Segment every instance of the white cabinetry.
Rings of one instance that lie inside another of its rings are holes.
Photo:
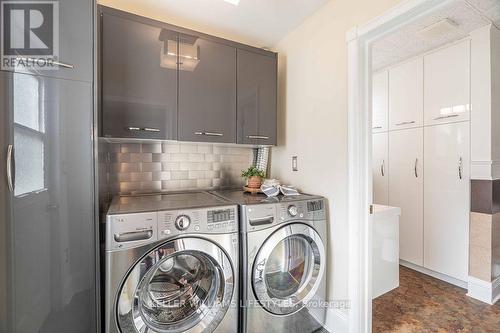
[[[372,127],[374,133],[383,132],[388,130],[388,75],[388,71],[383,71],[373,75],[372,84]]]
[[[470,41],[464,41],[450,47],[445,48],[430,54],[424,57],[425,78],[424,91],[424,113],[425,125],[430,125],[468,120],[470,117]]]
[[[423,128],[409,129],[389,132],[389,168],[390,172],[389,183],[389,205],[395,207],[401,207],[400,230],[400,258],[417,265],[423,265],[423,194],[424,174],[423,165],[424,161],[423,154]]]
[[[468,271],[468,249],[469,197],[469,178],[470,152],[469,122],[462,122],[425,127],[425,141],[424,172],[425,176],[424,205],[424,267],[463,281],[467,281]]]
[[[375,204],[387,206],[389,201],[388,164],[388,132],[383,133],[373,133],[372,149],[373,183],[373,201]]]
[[[397,66],[389,70],[389,130],[398,130],[408,128],[418,127],[423,125],[423,58],[417,58]]]

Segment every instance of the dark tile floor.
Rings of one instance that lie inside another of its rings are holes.
[[[471,332],[475,333],[500,332],[500,304],[490,306],[466,296],[466,290],[428,276],[404,267],[400,266],[400,287],[375,299],[373,303],[373,332],[444,332]]]

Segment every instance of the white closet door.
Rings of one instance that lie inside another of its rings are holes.
[[[418,127],[423,125],[423,58],[417,58],[390,69],[389,74],[389,130],[398,130],[408,128]]]
[[[372,127],[374,133],[383,132],[388,130],[388,71],[383,71],[373,75],[372,84]]]
[[[389,168],[390,172],[389,183],[389,205],[401,208],[402,212],[400,220],[400,258],[411,263],[422,266],[423,264],[423,180],[424,173],[423,166],[424,162],[423,155],[423,128],[416,128],[397,131],[389,132]]]
[[[444,124],[425,128],[425,162],[424,173],[425,177],[424,204],[424,267],[466,282],[468,275],[468,239],[470,184],[470,154],[469,121],[460,123]]]
[[[468,120],[470,117],[470,41],[465,41],[460,43],[425,56],[424,61],[425,74],[424,101],[424,111],[425,125],[430,125]]]
[[[383,133],[377,133],[373,134],[372,147],[373,179],[373,204],[388,205],[389,203],[388,163],[388,132]]]

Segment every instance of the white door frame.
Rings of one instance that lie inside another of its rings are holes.
[[[372,151],[371,86],[371,46],[373,42],[411,22],[424,16],[456,0],[406,0],[382,15],[360,26],[355,27],[348,31],[346,35],[348,54],[348,154],[349,172],[348,176],[349,246],[349,298],[351,302],[351,308],[349,312],[349,332],[356,333],[371,332],[372,321],[371,258],[371,228],[369,206],[372,202],[372,169],[371,165]]]

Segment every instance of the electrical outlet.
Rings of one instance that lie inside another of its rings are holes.
[[[298,171],[297,160],[297,156],[292,156],[292,171]]]

